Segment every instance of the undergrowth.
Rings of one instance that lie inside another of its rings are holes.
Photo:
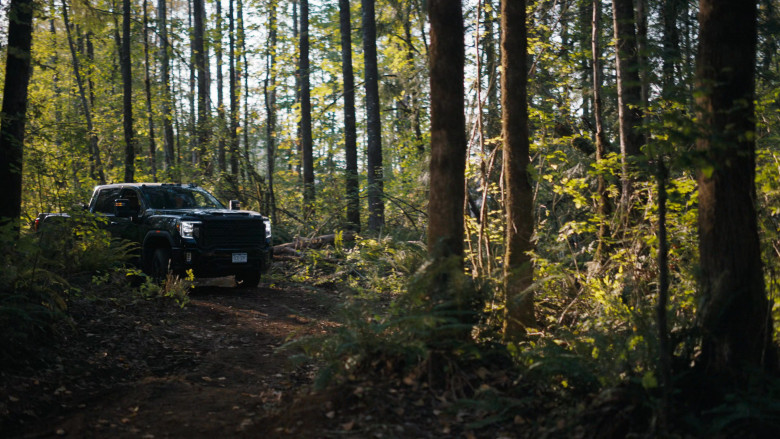
[[[92,300],[115,296],[120,291],[133,291],[141,297],[169,297],[183,305],[187,302],[189,285],[186,280],[173,279],[161,285],[156,284],[133,265],[138,253],[135,244],[113,238],[103,226],[104,218],[78,211],[70,213],[68,220],[49,223],[38,232],[27,231],[15,232],[10,227],[0,231],[0,335],[0,364],[7,367],[36,361],[37,351],[57,340],[58,328],[69,324],[68,305],[74,299]]]

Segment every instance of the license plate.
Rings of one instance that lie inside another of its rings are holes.
[[[233,253],[232,256],[232,263],[245,263],[249,260],[248,259],[247,253]]]

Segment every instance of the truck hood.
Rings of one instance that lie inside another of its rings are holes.
[[[256,217],[260,218],[263,216],[257,212],[241,210],[215,209],[163,209],[159,210],[155,210],[155,214],[160,215],[167,215],[192,218],[211,218],[215,217],[230,218],[249,218]]]

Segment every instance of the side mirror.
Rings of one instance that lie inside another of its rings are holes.
[[[240,201],[238,200],[230,200],[229,203],[229,210],[240,210]]]
[[[137,209],[132,208],[128,199],[115,199],[114,202],[114,213],[116,217],[128,218],[137,215]]]

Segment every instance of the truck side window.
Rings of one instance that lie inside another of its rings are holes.
[[[94,210],[98,213],[113,215],[114,213],[114,200],[120,197],[119,196],[120,188],[106,188],[101,190],[97,197]]]
[[[141,207],[139,196],[135,190],[131,189],[123,189],[120,194],[118,198],[128,199],[129,206],[137,212],[140,211],[140,205]],[[113,204],[112,207],[113,210]]]

